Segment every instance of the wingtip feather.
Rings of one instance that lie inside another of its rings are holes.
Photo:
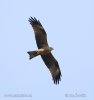
[[[59,84],[59,83],[61,80],[62,75],[61,72],[56,76],[58,77],[53,77],[54,84],[57,84],[55,85]]]
[[[27,20],[29,21],[31,25],[38,24],[42,26],[39,20],[37,20],[34,16],[34,18],[30,16],[31,17]]]

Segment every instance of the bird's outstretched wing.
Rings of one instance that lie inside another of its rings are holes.
[[[39,20],[38,20],[34,17],[35,18],[30,17],[32,18],[29,18],[29,21],[31,25],[33,28],[35,35],[36,42],[39,49],[45,47],[49,46],[48,45],[47,39],[47,35],[42,25]],[[48,55],[44,54],[46,55],[41,55],[42,58],[44,62],[50,71],[55,84],[59,83],[57,84],[59,84],[60,79],[61,81],[61,72],[57,61],[53,56],[51,53],[46,54]]]
[[[49,54],[45,55],[41,55],[42,58],[46,66],[47,66],[51,73],[53,80],[55,84],[59,84],[59,81],[61,81],[61,75],[62,77],[61,73],[58,62],[57,61],[50,52]]]
[[[35,35],[36,42],[39,49],[44,47],[47,46],[48,46],[47,39],[47,35],[42,25],[39,20],[38,20],[34,17],[35,18],[30,17],[32,18],[29,18],[29,21],[33,28]]]

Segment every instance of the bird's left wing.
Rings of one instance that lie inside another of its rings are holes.
[[[34,17],[35,18],[30,17],[32,18],[29,18],[29,21],[31,25],[33,28],[35,35],[36,42],[39,49],[45,47],[49,46],[48,45],[47,40],[47,35],[42,25],[39,20],[38,20]]]

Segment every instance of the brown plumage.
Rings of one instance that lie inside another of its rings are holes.
[[[38,20],[34,17],[35,18],[30,17],[32,18],[29,18],[29,21],[34,31],[35,35],[36,42],[38,47],[38,50],[36,51],[29,51],[28,54],[30,55],[30,59],[32,59],[32,58],[37,56],[40,55],[41,55],[42,58],[45,64],[51,73],[53,80],[55,84],[59,84],[59,81],[61,81],[61,73],[58,62],[57,61],[54,57],[51,52],[52,50],[51,46],[50,48],[47,41],[47,35],[42,25],[39,20]]]

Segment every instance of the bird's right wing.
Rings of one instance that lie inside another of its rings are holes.
[[[44,62],[50,71],[54,82],[56,85],[58,82],[58,85],[60,80],[61,82],[61,75],[62,77],[61,73],[58,62],[57,61],[53,56],[51,53],[46,54],[48,55],[41,55],[42,58]]]

